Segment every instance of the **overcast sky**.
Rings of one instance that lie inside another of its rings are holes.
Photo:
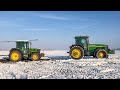
[[[94,43],[107,44],[111,47],[109,48],[119,48],[120,46],[120,11],[0,11],[0,41],[9,40],[24,40],[29,39],[27,40],[34,39],[39,39],[39,41],[36,41],[32,43],[33,47],[35,47],[43,49],[69,49],[69,46],[75,42],[74,37],[80,35],[86,35],[90,36],[90,43]],[[15,43],[0,43],[0,48],[6,49],[10,48],[15,47]]]

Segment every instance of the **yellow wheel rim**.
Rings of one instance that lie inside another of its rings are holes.
[[[73,56],[71,57],[78,58],[81,56],[81,51],[78,49],[74,49],[71,54]]]
[[[98,56],[100,57],[98,58],[103,58],[104,57],[104,53],[103,52],[99,52]]]
[[[36,55],[34,55],[32,56],[33,60],[38,60],[38,56]]]
[[[11,55],[11,59],[14,61],[18,61],[19,57],[19,54],[15,52],[14,51]]]

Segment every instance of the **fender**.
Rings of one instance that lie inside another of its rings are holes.
[[[22,55],[23,57],[23,54],[20,50],[16,48],[12,48],[10,51],[10,52],[14,50],[15,50],[19,51]]]

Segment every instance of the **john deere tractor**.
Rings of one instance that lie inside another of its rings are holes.
[[[9,59],[12,61],[19,61],[23,59],[29,59],[33,61],[36,61],[40,59],[42,54],[40,54],[40,49],[35,48],[31,48],[31,41],[27,40],[17,40],[16,43],[16,48],[12,48],[10,51],[9,55]]]
[[[109,45],[99,44],[90,44],[89,41],[89,36],[76,36],[75,39],[75,44],[71,46],[70,47],[70,51],[68,52],[70,56],[72,59],[77,59],[75,60],[83,58],[85,56],[93,56],[95,58],[108,58],[108,54],[113,54],[116,52],[114,50],[110,50],[108,46]]]

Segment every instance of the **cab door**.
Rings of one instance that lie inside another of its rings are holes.
[[[80,41],[84,49],[85,55],[89,55],[89,42],[88,38],[81,38],[81,41]]]
[[[27,55],[29,51],[29,47],[28,42],[25,42],[24,45],[24,54]]]

